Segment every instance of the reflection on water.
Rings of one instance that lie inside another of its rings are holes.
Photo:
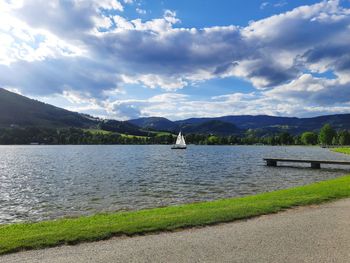
[[[315,159],[350,160],[347,156],[330,152],[329,150],[316,147],[280,147],[258,146],[191,146],[185,151],[171,150],[169,146],[0,146],[0,224],[21,221],[32,221],[108,211],[131,210],[246,195],[305,184],[339,176],[350,171],[346,166],[326,166],[320,170],[314,170],[301,165],[297,167],[265,167],[262,157],[290,157]]]

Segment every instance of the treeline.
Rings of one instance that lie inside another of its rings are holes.
[[[155,133],[149,133],[148,136],[140,136],[122,135],[118,133],[108,132],[94,132],[76,128],[61,129],[43,128],[29,127],[27,128],[14,128],[0,129],[0,144],[4,145],[21,144],[46,144],[50,145],[81,144],[172,144],[174,139],[172,135],[163,135],[159,136]]]
[[[33,143],[42,144],[62,145],[67,144],[156,144],[174,144],[176,137],[170,134],[164,133],[148,132],[146,136],[137,136],[121,134],[113,132],[97,132],[75,128],[63,129],[41,128],[29,127],[27,128],[14,128],[0,129],[0,144],[4,145],[19,144],[29,144]],[[300,135],[292,135],[287,132],[283,132],[275,134],[269,135],[258,136],[254,130],[249,130],[243,135],[221,136],[212,135],[190,134],[185,135],[187,144],[208,145],[251,145],[255,144],[274,145],[315,145],[319,144],[324,145],[350,145],[350,132],[346,130],[335,131],[330,125],[326,124],[319,133],[308,131]]]
[[[255,144],[276,145],[291,145],[296,144],[296,137],[284,132],[285,133],[280,133],[275,135],[259,137],[252,133],[248,133],[243,136],[234,135],[230,136],[203,135],[194,134],[190,134],[186,136],[186,142],[190,144],[205,145],[251,145]]]
[[[322,128],[319,133],[311,132],[304,132],[301,136],[301,142],[306,145],[314,145],[318,144],[325,145],[350,145],[350,132],[347,130],[341,130],[337,131],[332,128],[331,125],[327,124],[322,127]]]
[[[258,136],[254,130],[248,130],[244,136],[233,136],[221,137],[212,135],[208,136],[192,134],[186,136],[187,142],[195,144],[206,145],[233,145],[231,144],[246,145],[260,144],[269,145],[318,145],[318,144],[327,146],[334,145],[350,145],[350,132],[346,130],[341,130],[337,131],[332,128],[329,124],[325,124],[322,128],[319,133],[308,131],[305,132],[300,135],[292,135],[287,132],[284,132],[270,135]]]

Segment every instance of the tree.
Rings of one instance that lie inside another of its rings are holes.
[[[295,135],[297,136],[294,136],[293,140],[294,138],[294,143],[293,141],[294,145],[299,145],[303,144],[301,138],[301,136],[299,135]]]
[[[288,145],[293,144],[293,140],[294,141],[292,136],[287,132],[283,132],[279,134],[278,137],[279,144],[284,145]]]
[[[321,144],[326,145],[331,145],[334,137],[336,136],[336,132],[334,130],[331,126],[330,124],[325,124],[321,129],[319,135],[319,140]]]
[[[218,144],[219,142],[219,138],[217,136],[211,135],[213,136],[209,136],[207,140],[207,144],[212,145]]]
[[[332,140],[332,145],[339,145],[339,142],[337,134],[336,133]]]
[[[348,131],[344,130],[343,130],[338,133],[338,143],[341,145],[350,145],[350,133]]]
[[[316,145],[318,141],[318,135],[316,133],[312,132],[304,132],[301,136],[301,140],[303,144],[308,145]]]

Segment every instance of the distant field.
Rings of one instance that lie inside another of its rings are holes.
[[[114,132],[98,129],[84,129],[84,131],[89,132],[93,134],[101,134],[106,135],[111,134]],[[130,135],[121,133],[119,134],[123,137],[132,138],[147,138],[146,136],[142,136]]]
[[[119,134],[123,137],[130,138],[140,138],[138,139],[143,138],[149,138],[146,136],[139,136],[135,135],[123,134]]]
[[[107,134],[111,134],[112,132],[99,129],[84,129],[84,131],[89,132],[93,134],[102,134],[106,135]]]
[[[332,151],[340,153],[349,154],[350,154],[350,147],[343,147],[339,148],[336,148],[332,149]]]
[[[175,137],[177,136],[169,132],[165,132],[151,131],[145,131],[151,134],[153,134],[157,137],[172,135],[174,137]],[[146,136],[139,136],[131,135],[121,134],[122,136],[129,137],[145,138],[149,138]]]
[[[102,134],[104,135],[111,134],[114,132],[108,131],[107,131],[99,129],[84,129],[84,131],[89,132],[93,134]],[[147,131],[150,132],[148,133],[155,134],[156,137],[171,135],[174,137],[176,137],[176,135],[172,134],[169,132],[163,132],[151,131]],[[121,133],[119,134],[123,137],[130,138],[138,138],[140,139],[145,138],[145,139],[150,137],[144,136],[134,135]]]
[[[156,135],[157,137],[162,136],[166,136],[173,135],[171,136],[176,137],[176,135],[172,134],[169,132],[155,132],[158,134]]]

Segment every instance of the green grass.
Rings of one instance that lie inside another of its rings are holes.
[[[84,131],[89,132],[90,132],[90,133],[95,135],[96,134],[101,134],[105,135],[113,133],[112,132],[99,129],[84,129]]]
[[[340,153],[349,154],[350,154],[350,147],[343,147],[339,148],[336,148],[332,149],[332,151]]]
[[[166,231],[183,228],[208,225],[223,222],[227,222],[280,211],[295,206],[308,205],[341,198],[350,197],[350,175],[330,180],[299,187],[271,192],[245,197],[167,207],[136,211],[110,214],[99,214],[91,216],[33,223],[23,223],[8,225],[0,225],[0,254],[29,249],[35,249],[60,245],[99,240],[119,235],[131,235],[162,231]]]
[[[153,134],[157,137],[166,136],[173,135],[171,136],[175,137],[178,136],[170,132],[160,131],[155,131],[145,130],[141,130],[152,134]]]
[[[159,137],[167,135],[172,135],[173,137],[177,137],[176,136],[168,132],[160,132],[150,131],[146,131],[149,133],[153,134],[157,137]],[[129,134],[121,134],[122,137],[135,138],[151,138],[147,136],[127,135]]]
[[[84,131],[89,132],[95,135],[95,134],[99,134],[106,135],[111,134],[114,132],[98,129],[84,129]],[[148,138],[145,136],[129,135],[127,134],[119,133],[122,137],[133,138]]]
[[[175,137],[178,135],[175,135],[169,132],[156,132],[156,136],[159,137],[163,136],[167,136],[172,135],[170,136]]]
[[[95,135],[97,134],[101,134],[106,135],[113,133],[114,132],[108,131],[107,131],[99,129],[83,129],[84,131],[89,132]],[[122,133],[118,133],[123,137],[126,138],[130,138],[130,139],[134,138],[138,138],[139,139],[143,138],[145,139],[150,137],[145,136],[131,135]],[[172,135],[171,133],[167,132],[149,132],[155,134],[155,136],[160,137],[158,136]],[[176,137],[174,134],[173,137],[175,136]]]
[[[132,139],[133,138],[137,138],[142,139],[140,138],[145,138],[145,139],[149,137],[145,136],[132,135],[120,133],[120,134],[122,137],[131,138]]]

